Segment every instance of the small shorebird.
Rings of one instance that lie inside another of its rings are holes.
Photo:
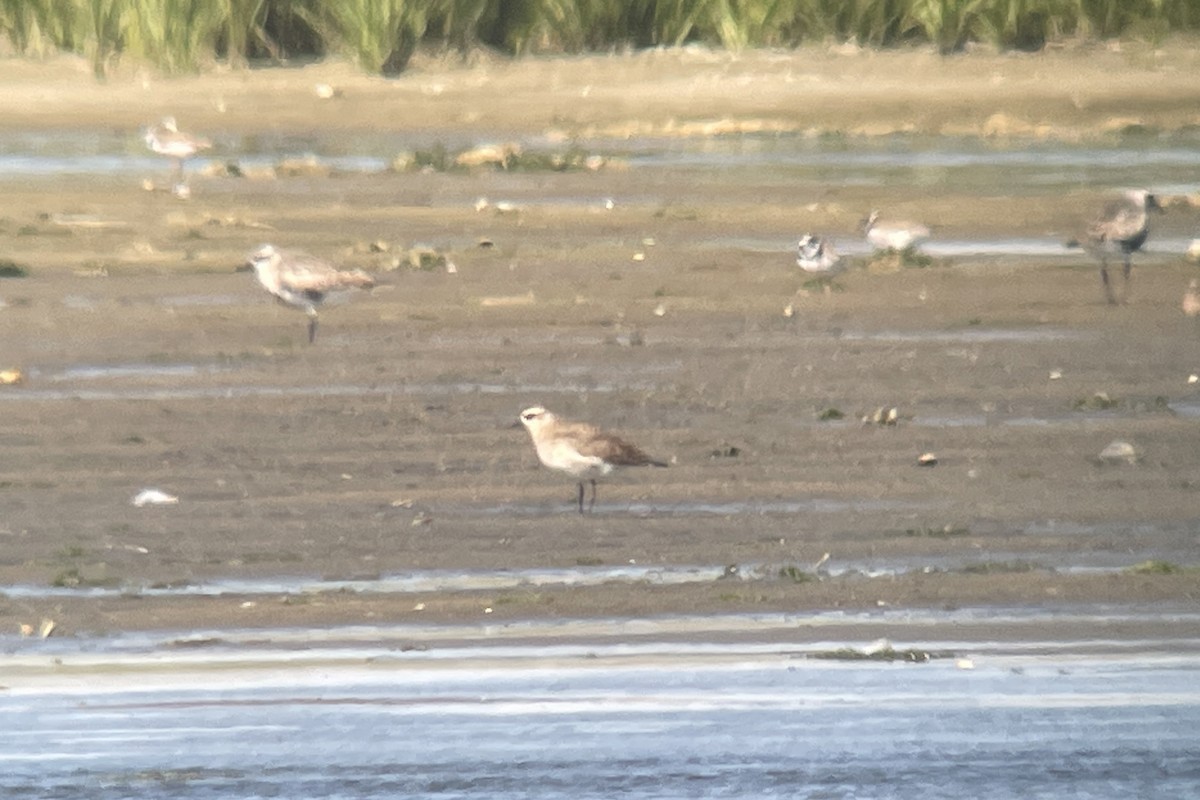
[[[593,509],[596,498],[596,478],[606,476],[618,467],[637,466],[668,467],[666,463],[653,459],[636,446],[588,424],[563,421],[541,406],[533,406],[521,412],[520,419],[531,435],[539,460],[545,467],[565,473],[578,479],[578,506],[580,514],[584,513],[585,479],[590,481],[592,491],[588,511]]]
[[[197,152],[208,149],[212,146],[210,140],[179,131],[174,116],[163,117],[160,122],[147,129],[144,138],[145,143],[153,152],[173,159],[175,184],[182,184],[184,177],[183,171],[185,160],[194,156]]]
[[[1082,239],[1069,241],[1067,247],[1081,246],[1099,259],[1103,286],[1108,303],[1114,305],[1118,302],[1111,288],[1108,272],[1108,260],[1110,256],[1120,254],[1123,260],[1123,277],[1122,300],[1126,299],[1128,294],[1132,254],[1143,246],[1149,235],[1149,210],[1163,210],[1156,197],[1147,190],[1125,190],[1120,198],[1108,204],[1103,211],[1087,228]]]
[[[926,241],[930,236],[930,229],[922,224],[910,222],[880,222],[878,210],[872,210],[862,223],[862,228],[869,243],[878,250],[901,252],[914,250]]]
[[[1182,310],[1185,315],[1193,318],[1200,315],[1200,282],[1192,278],[1182,300]]]
[[[311,344],[315,339],[318,323],[317,309],[333,291],[355,288],[371,288],[375,281],[363,270],[341,271],[325,261],[302,252],[281,250],[268,243],[250,255],[248,265],[253,269],[260,284],[283,304],[305,311],[309,318],[308,338]]]
[[[832,275],[840,270],[840,256],[827,240],[811,234],[806,234],[798,241],[796,264],[806,272],[821,275]]]

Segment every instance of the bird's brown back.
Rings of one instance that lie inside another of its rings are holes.
[[[616,466],[667,466],[666,464],[651,457],[639,448],[615,435],[606,433],[590,425],[583,423],[567,423],[560,425],[556,433],[571,439],[576,448],[582,455],[596,457]]]

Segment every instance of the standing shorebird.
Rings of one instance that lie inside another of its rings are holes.
[[[1119,253],[1123,260],[1123,274],[1122,301],[1126,300],[1128,295],[1132,254],[1143,246],[1149,235],[1149,210],[1164,210],[1153,193],[1141,189],[1124,191],[1120,198],[1108,204],[1103,211],[1087,228],[1082,240],[1073,240],[1067,243],[1068,247],[1081,246],[1100,260],[1101,279],[1107,301],[1111,306],[1118,303],[1111,287],[1108,272],[1108,258]]]
[[[806,272],[818,275],[832,275],[841,270],[841,258],[828,240],[812,234],[806,234],[798,241],[796,264]]]
[[[668,467],[666,463],[653,459],[636,446],[588,424],[563,421],[541,406],[533,406],[521,412],[520,419],[531,435],[539,460],[545,467],[565,473],[578,479],[578,506],[580,514],[584,513],[585,480],[590,481],[592,491],[588,509],[592,511],[596,498],[596,478],[606,476],[619,467],[636,466]]]
[[[1200,316],[1200,282],[1193,278],[1189,283],[1188,287],[1182,299],[1181,305],[1183,313],[1187,316],[1193,318]]]
[[[176,185],[182,185],[184,181],[184,162],[200,151],[208,149],[212,146],[210,140],[179,131],[174,116],[163,117],[160,122],[147,129],[144,138],[145,143],[153,152],[172,158],[174,165],[173,178]]]
[[[914,250],[930,238],[930,229],[922,224],[910,222],[881,222],[879,212],[873,209],[862,223],[862,228],[869,243],[877,250],[903,252]]]
[[[251,255],[247,263],[253,269],[260,284],[283,304],[305,311],[309,318],[308,337],[310,343],[314,342],[318,325],[317,307],[333,292],[355,288],[371,288],[375,281],[363,270],[341,271],[325,261],[302,252],[281,250],[267,243]]]

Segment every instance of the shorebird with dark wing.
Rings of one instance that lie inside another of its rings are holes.
[[[160,122],[148,128],[144,137],[145,144],[154,152],[171,158],[174,163],[173,177],[176,185],[182,184],[184,179],[184,162],[199,152],[211,148],[211,141],[206,138],[196,136],[180,131],[173,116],[163,117]]]
[[[1126,300],[1128,295],[1133,253],[1142,248],[1148,238],[1150,230],[1149,210],[1164,210],[1155,195],[1145,190],[1137,189],[1124,191],[1119,198],[1109,203],[1095,220],[1089,225],[1081,238],[1067,242],[1068,247],[1081,246],[1100,260],[1101,279],[1107,302],[1113,305],[1119,303],[1112,290],[1108,271],[1108,259],[1119,254],[1123,261],[1123,272],[1122,301]]]
[[[811,234],[806,234],[798,241],[796,263],[803,271],[819,276],[833,275],[842,270],[841,258],[832,245],[827,239]]]
[[[652,458],[635,445],[591,425],[561,420],[541,406],[533,406],[521,412],[520,419],[530,434],[540,462],[547,468],[565,473],[578,480],[578,508],[580,514],[584,513],[585,481],[589,481],[592,489],[588,510],[593,509],[596,498],[596,479],[610,474],[618,468],[644,466],[667,467],[667,463]]]
[[[260,284],[283,304],[304,311],[309,317],[308,338],[310,343],[315,341],[318,324],[318,308],[332,293],[357,288],[371,288],[375,279],[361,270],[340,270],[323,260],[299,251],[281,250],[267,243],[249,256],[248,264],[254,271]]]

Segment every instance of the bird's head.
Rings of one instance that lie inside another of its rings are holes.
[[[269,266],[278,255],[278,251],[270,244],[265,244],[250,254],[245,262],[236,269],[240,272],[252,270],[258,272]]]
[[[540,406],[534,406],[524,409],[520,414],[520,421],[525,427],[531,431],[535,431],[548,424],[554,419],[553,414]]]
[[[1165,208],[1156,195],[1147,190],[1141,189],[1132,189],[1125,192],[1126,196],[1130,201],[1146,210],[1152,210],[1164,212]]]

